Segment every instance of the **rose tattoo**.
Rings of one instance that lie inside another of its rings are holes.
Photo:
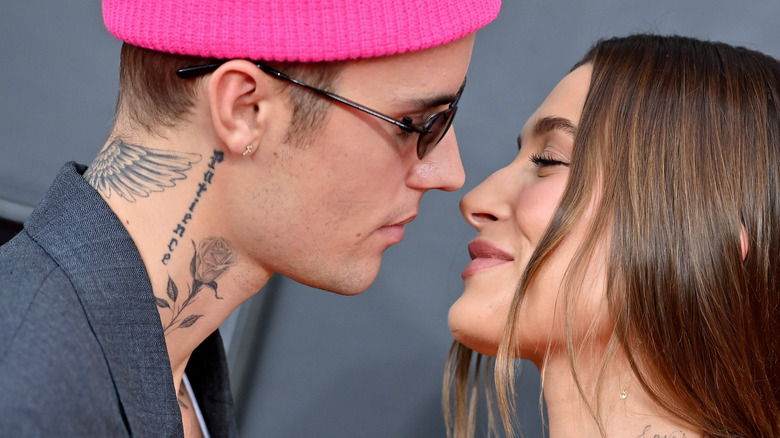
[[[179,320],[183,310],[190,304],[196,300],[199,292],[205,287],[212,289],[216,299],[223,299],[218,294],[218,285],[216,280],[224,274],[230,267],[236,263],[236,258],[232,248],[228,241],[219,237],[209,237],[200,242],[199,247],[192,241],[194,253],[190,263],[190,273],[192,280],[187,296],[182,303],[178,305],[179,293],[178,287],[169,275],[166,291],[168,299],[156,297],[157,307],[171,310],[171,320],[164,328],[164,333],[167,334],[179,328],[186,328],[191,326],[201,318],[203,314],[191,314]]]

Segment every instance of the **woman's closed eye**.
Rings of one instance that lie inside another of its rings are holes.
[[[556,158],[547,152],[543,152],[538,154],[531,154],[530,161],[538,168],[548,167],[555,166],[564,166],[568,167],[570,163],[562,161]]]

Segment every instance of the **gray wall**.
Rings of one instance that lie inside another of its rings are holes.
[[[432,193],[425,195],[419,218],[408,227],[405,242],[388,250],[377,282],[361,296],[344,297],[304,287],[284,278],[277,278],[225,325],[229,333],[238,327],[230,347],[237,377],[246,384],[236,388],[242,407],[242,435],[248,437],[443,437],[440,405],[441,376],[451,337],[446,324],[447,309],[461,291],[460,272],[467,262],[466,243],[475,235],[458,214],[458,198],[497,168],[509,162],[516,153],[515,138],[526,118],[595,39],[635,32],[677,33],[745,45],[780,57],[780,2],[767,0],[749,2],[704,0],[620,1],[505,0],[499,19],[479,33],[466,92],[455,125],[467,174],[466,187],[456,194]],[[88,163],[102,144],[110,124],[114,102],[119,45],[102,27],[98,2],[29,0],[3,4],[0,15],[0,103],[0,217],[22,219],[42,195],[62,163],[72,159]],[[521,381],[521,417],[527,437],[541,436],[538,406],[538,373],[527,363]]]

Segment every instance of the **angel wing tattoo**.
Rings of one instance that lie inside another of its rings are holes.
[[[137,197],[147,197],[153,192],[159,192],[176,185],[176,181],[186,178],[185,172],[191,168],[193,163],[199,162],[202,157],[198,154],[157,149],[126,143],[120,140],[115,140],[103,151],[99,154],[85,173],[84,177],[88,183],[108,199],[115,193],[129,202],[135,202]]]

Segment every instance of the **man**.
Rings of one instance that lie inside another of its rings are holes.
[[[454,134],[449,129],[463,88],[476,30],[496,17],[501,0],[351,1],[103,0],[103,16],[108,30],[123,41],[119,94],[114,129],[90,168],[72,163],[65,166],[19,236],[0,249],[0,436],[236,436],[223,349],[217,329],[232,311],[260,289],[276,271],[307,285],[344,294],[359,294],[375,280],[384,250],[403,239],[404,225],[416,217],[421,196],[429,189],[457,190],[465,178]]]

